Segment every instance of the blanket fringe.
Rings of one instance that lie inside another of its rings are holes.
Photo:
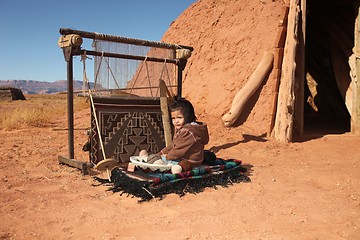
[[[109,189],[110,191],[117,192],[126,193],[134,196],[140,198],[139,202],[148,201],[155,198],[163,199],[166,194],[175,193],[182,196],[188,193],[196,194],[202,192],[207,187],[212,187],[217,189],[217,186],[227,187],[235,183],[244,182],[251,182],[250,178],[243,173],[243,167],[239,166],[220,174],[210,174],[201,178],[189,178],[181,179],[181,181],[170,181],[155,185],[150,182],[130,177],[122,169],[113,169],[111,176],[111,180],[113,184]]]

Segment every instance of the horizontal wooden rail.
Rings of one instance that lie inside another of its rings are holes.
[[[86,38],[100,40],[114,42],[124,43],[143,46],[154,47],[172,49],[180,49],[184,48],[193,51],[193,47],[181,45],[165,43],[166,42],[161,42],[145,40],[125,37],[112,35],[93,32],[82,31],[73,29],[65,28],[60,28],[59,32],[63,35],[74,34],[80,35],[81,37]]]

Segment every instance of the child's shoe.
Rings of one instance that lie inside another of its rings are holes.
[[[182,167],[179,165],[173,165],[171,168],[172,175],[173,174],[177,174],[182,172]]]

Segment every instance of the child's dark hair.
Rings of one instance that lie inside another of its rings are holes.
[[[171,103],[169,107],[171,112],[178,110],[184,115],[184,117],[185,123],[189,123],[197,121],[196,120],[196,118],[193,105],[189,101],[184,98],[178,98],[180,99],[175,99],[175,101]]]

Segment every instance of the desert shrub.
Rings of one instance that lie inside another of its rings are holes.
[[[12,111],[5,114],[1,122],[2,124],[2,128],[5,130],[10,130],[19,128],[22,126],[28,126],[39,127],[46,126],[50,121],[51,117],[48,112],[43,109],[45,108],[32,108],[30,109],[15,109]]]
[[[74,98],[74,112],[79,111],[90,108],[90,102],[89,98],[85,97],[78,97]]]
[[[66,117],[67,109],[67,99],[66,95],[56,94],[52,95],[46,94],[36,94],[34,95],[26,96],[27,101],[13,101],[0,103],[0,129],[8,130],[17,129],[25,127],[42,127],[51,125],[56,119]],[[80,111],[90,107],[90,106],[86,98],[74,97],[74,111]]]

